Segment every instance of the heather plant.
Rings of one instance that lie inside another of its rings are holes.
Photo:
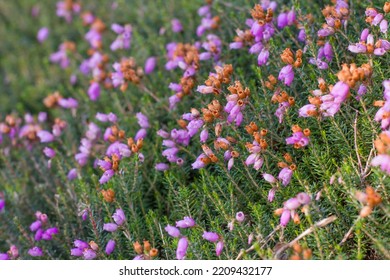
[[[131,259],[142,260],[179,259],[390,259],[389,191],[390,176],[390,71],[387,62],[390,45],[388,38],[389,2],[340,0],[320,2],[306,1],[244,1],[201,0],[135,1],[46,0],[42,1],[4,1],[0,3],[1,65],[2,82],[0,89],[0,259]]]

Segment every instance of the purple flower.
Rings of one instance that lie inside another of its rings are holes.
[[[51,158],[53,158],[56,154],[56,152],[52,149],[48,147],[45,147],[43,151],[43,153],[44,153],[46,157]]]
[[[114,213],[112,217],[117,225],[119,225],[119,226],[123,224],[126,220],[126,218],[123,210],[121,209],[116,209],[116,212]]]
[[[372,162],[371,160],[371,165],[374,166],[380,166],[381,170],[387,173],[388,174],[390,174],[390,156],[386,154],[380,154],[373,158]]]
[[[76,179],[77,177],[77,170],[78,169],[74,168],[70,170],[67,175],[67,179],[70,181]]]
[[[275,196],[276,190],[276,188],[272,188],[272,190],[271,188],[268,194],[268,201],[271,202],[273,201]]]
[[[219,235],[217,233],[213,232],[207,232],[205,230],[202,236],[205,240],[212,242],[217,242],[219,239]]]
[[[295,210],[301,206],[301,204],[297,198],[291,198],[284,203],[284,208],[290,210]]]
[[[188,245],[188,241],[187,237],[181,237],[178,242],[176,253],[176,258],[179,260],[183,260],[185,258],[187,251]]]
[[[333,52],[332,45],[328,42],[326,42],[323,49],[324,54],[325,58],[329,61],[331,61],[333,57]]]
[[[7,253],[0,253],[0,260],[9,260],[10,259]]]
[[[279,180],[281,180],[283,185],[285,186],[288,185],[291,179],[293,173],[292,169],[291,171],[288,167],[284,167],[280,172],[278,176]]]
[[[89,244],[87,242],[80,240],[76,240],[75,239],[74,244],[75,247],[80,249],[83,250],[89,247]]]
[[[106,171],[105,171],[102,176],[99,180],[99,182],[100,184],[104,184],[110,180],[113,176],[115,174],[114,170],[110,169]]]
[[[115,247],[116,244],[114,240],[109,240],[106,246],[105,251],[107,255],[109,255],[114,251]]]
[[[268,182],[272,184],[277,182],[277,180],[274,176],[270,174],[264,173],[263,176],[264,179]]]
[[[266,64],[268,60],[269,56],[269,52],[268,49],[263,48],[261,52],[259,53],[258,58],[258,65],[261,66]]]
[[[172,30],[173,32],[177,33],[182,31],[183,29],[181,22],[177,19],[175,18],[171,20]]]
[[[245,220],[245,216],[243,212],[237,212],[236,215],[236,220],[239,222],[243,222]]]
[[[28,253],[29,255],[34,257],[38,257],[43,255],[42,249],[39,247],[34,247],[30,249],[29,248]]]
[[[164,171],[169,169],[169,165],[165,163],[158,163],[155,165],[155,169],[158,171]]]
[[[44,27],[40,29],[37,34],[37,41],[38,39],[39,43],[41,43],[45,41],[49,35],[49,29],[46,27]]]
[[[313,115],[311,114],[317,112],[317,107],[314,105],[312,104],[308,104],[299,109],[299,116],[302,117],[309,117]]]
[[[370,29],[366,28],[361,32],[360,41],[364,41],[362,42],[366,41],[369,34],[369,30]]]
[[[301,131],[297,131],[299,132],[294,132],[292,136],[287,138],[286,141],[287,144],[290,145],[297,145],[297,147],[303,147],[309,144],[309,138],[305,136],[304,135]]]
[[[145,138],[147,134],[147,130],[143,128],[141,128],[141,129],[137,131],[136,135],[134,137],[134,141],[138,141],[139,139],[143,139]]]
[[[58,101],[58,105],[62,107],[63,108],[68,109],[77,108],[78,106],[78,101],[76,99],[72,98],[62,98]]]
[[[70,253],[72,257],[73,256],[79,257],[83,255],[83,250],[79,248],[72,248]]]
[[[290,86],[294,78],[294,74],[292,65],[288,65],[284,67],[283,67],[280,72],[278,78],[279,80],[283,81],[285,85]]]
[[[287,225],[290,220],[291,216],[290,210],[285,209],[285,211],[284,209],[280,218],[280,225],[284,227]]]
[[[288,25],[288,22],[287,13],[280,13],[278,17],[277,18],[277,25],[279,29],[282,29]]]
[[[387,34],[388,26],[388,21],[384,19],[385,20],[382,20],[380,24],[380,28],[381,32],[385,34],[386,32]]]
[[[132,32],[132,28],[130,24],[126,24],[125,26],[121,26],[117,24],[114,23],[111,27],[114,32],[118,34],[118,36],[115,40],[110,46],[111,51],[115,51],[118,49],[129,49],[131,44]]]
[[[0,199],[0,212],[2,212],[4,210],[5,206],[5,200],[1,198]]]
[[[176,227],[183,228],[187,228],[195,226],[195,220],[187,216],[183,218],[184,219],[176,222]]]
[[[91,260],[96,258],[97,256],[96,252],[95,251],[91,249],[88,249],[83,251],[83,256],[85,260]]]
[[[104,223],[103,230],[110,232],[115,232],[117,229],[118,227],[119,226],[114,223],[106,223],[105,225]]]
[[[310,203],[311,201],[311,199],[309,195],[303,192],[297,195],[297,199],[301,204],[306,205]]]
[[[33,232],[37,231],[40,227],[41,229],[42,223],[42,222],[38,220],[34,222],[30,225],[30,230]]]
[[[88,95],[90,99],[90,100],[95,101],[100,98],[100,87],[99,83],[95,82],[92,82],[89,87],[88,90]]]
[[[224,244],[224,242],[223,241],[219,241],[216,245],[216,256],[220,256],[223,250]]]
[[[144,73],[147,75],[154,71],[154,70],[156,66],[157,61],[156,57],[150,57],[146,60],[144,68]]]
[[[209,136],[208,131],[207,129],[203,129],[200,134],[200,141],[201,143],[205,143],[207,141],[208,137]]]
[[[306,38],[306,34],[305,29],[300,29],[298,36],[298,40],[301,42],[305,42]]]
[[[141,128],[149,128],[150,126],[149,122],[148,117],[140,112],[139,111],[136,115],[136,117]]]
[[[179,237],[180,235],[180,230],[177,228],[168,224],[165,228],[165,230],[170,236],[175,237]]]
[[[43,130],[42,130],[38,132],[37,135],[40,139],[40,142],[43,143],[48,143],[54,141],[55,138],[54,137],[50,132]]]

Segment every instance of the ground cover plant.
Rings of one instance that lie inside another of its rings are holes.
[[[0,2],[0,68],[2,81],[0,88],[0,259],[353,259],[390,259],[389,195],[390,152],[390,81],[388,27],[390,3],[382,1],[250,1],[194,0],[118,1],[29,0]]]

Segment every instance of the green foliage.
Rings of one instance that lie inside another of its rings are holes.
[[[237,28],[245,29],[245,19],[250,17],[251,1],[214,1],[213,13],[221,17],[221,27],[215,31],[223,43],[222,61],[234,67],[233,80],[239,80],[251,90],[250,105],[246,106],[243,125],[252,122],[268,130],[268,149],[264,156],[264,166],[258,171],[243,164],[248,154],[244,144],[254,139],[242,128],[227,127],[223,132],[239,141],[236,147],[240,155],[231,171],[227,170],[222,153],[218,153],[219,162],[200,170],[193,170],[190,165],[202,151],[198,136],[194,137],[188,147],[182,147],[180,154],[186,163],[182,166],[173,166],[165,172],[155,171],[155,163],[163,161],[161,139],[155,133],[160,129],[170,130],[177,127],[177,120],[191,109],[204,107],[213,99],[195,92],[185,97],[176,110],[166,110],[168,97],[172,94],[167,85],[180,79],[180,71],[165,72],[165,45],[171,41],[195,43],[195,29],[201,21],[196,12],[204,1],[138,1],[117,1],[118,9],[111,9],[111,1],[82,1],[83,9],[92,10],[108,27],[114,22],[133,25],[132,49],[110,53],[110,65],[122,57],[134,56],[140,63],[152,55],[159,59],[156,71],[144,79],[146,87],[156,98],[136,86],[130,86],[125,92],[115,89],[103,89],[99,101],[90,102],[86,93],[90,81],[79,73],[76,85],[69,84],[69,79],[87,55],[88,45],[83,38],[88,29],[77,16],[70,25],[55,15],[55,0],[39,1],[40,17],[31,17],[31,9],[36,1],[0,1],[0,74],[4,82],[0,85],[0,119],[11,113],[21,116],[25,113],[35,114],[45,110],[42,100],[50,93],[58,90],[64,97],[73,97],[79,100],[79,108],[75,110],[50,109],[49,121],[59,118],[67,122],[67,128],[55,148],[57,154],[48,169],[46,158],[42,154],[43,144],[36,143],[31,151],[11,145],[7,139],[0,147],[0,190],[6,199],[6,209],[0,216],[0,252],[6,252],[11,244],[17,245],[23,259],[31,259],[26,250],[37,245],[42,246],[45,259],[73,259],[70,253],[74,240],[95,241],[100,248],[98,257],[102,259],[129,259],[135,257],[133,242],[147,240],[160,251],[157,259],[175,259],[178,238],[170,237],[164,229],[167,224],[173,225],[185,216],[193,217],[198,225],[181,231],[189,240],[187,259],[272,259],[280,244],[286,244],[319,221],[333,215],[338,219],[299,240],[302,246],[313,249],[313,259],[390,259],[389,194],[390,177],[369,165],[375,152],[373,142],[381,130],[373,118],[378,108],[372,106],[373,102],[382,98],[382,81],[389,78],[388,55],[371,59],[374,74],[369,82],[367,94],[359,101],[350,98],[333,119],[298,118],[298,109],[307,103],[309,93],[317,88],[317,78],[322,77],[329,85],[337,82],[337,74],[343,63],[367,63],[368,57],[345,51],[350,42],[358,42],[361,30],[367,26],[363,19],[365,4],[360,1],[351,1],[351,18],[345,32],[336,33],[330,40],[336,54],[328,70],[322,71],[307,62],[316,55],[315,33],[324,21],[320,9],[329,2],[318,4],[307,1],[281,1],[279,9],[295,7],[298,15],[313,14],[314,24],[305,23],[304,28],[310,33],[302,68],[297,69],[295,81],[287,93],[295,98],[296,105],[288,110],[284,121],[280,124],[274,114],[278,104],[270,102],[273,92],[264,86],[269,75],[277,76],[283,64],[279,58],[285,48],[302,49],[305,45],[296,40],[297,28],[293,26],[277,32],[270,43],[271,56],[267,67],[257,67],[255,57],[244,50],[228,50],[228,43],[232,42]],[[100,170],[93,167],[93,160],[105,156],[95,153],[84,168],[79,168],[79,177],[73,181],[67,181],[67,172],[76,165],[74,158],[81,139],[97,112],[114,112],[118,117],[121,129],[134,135],[138,128],[135,113],[142,112],[149,117],[151,125],[143,146],[144,162],[132,157],[121,162],[122,171],[104,185],[99,184]],[[300,223],[281,228],[274,210],[283,207],[283,202],[303,191],[315,198],[306,213],[299,212]],[[277,165],[288,151],[297,167],[289,186],[278,188],[273,203],[267,200],[271,185],[262,178],[263,173],[277,175],[281,169]],[[61,232],[50,241],[34,242],[34,235],[29,229],[36,211],[48,214],[50,226],[57,226]],[[382,197],[383,203],[364,219],[358,217],[362,206],[355,198],[355,191],[364,190],[367,185],[373,186]],[[71,67],[64,71],[49,61],[49,57],[65,39],[76,42],[78,53],[72,57]],[[285,138],[291,135],[291,128],[294,123],[311,130],[310,144],[301,150],[285,145]],[[102,224],[113,222],[112,216],[117,208],[123,208],[127,218],[123,227],[115,233],[104,232]],[[216,257],[214,244],[202,238],[203,231],[216,231],[226,243],[220,257]],[[203,84],[213,67],[211,62],[202,62],[196,84]],[[36,40],[36,33],[42,25],[51,28],[49,39],[40,45]],[[170,21],[174,16],[183,22],[184,33],[170,32]],[[117,241],[116,250],[109,256],[104,255],[104,248],[109,238]],[[102,198],[101,190],[114,189],[116,201],[109,203]],[[112,31],[106,30],[103,41],[107,49],[115,37]],[[241,224],[234,220],[238,211],[243,211],[247,218]],[[86,208],[89,217],[84,221],[80,217]],[[248,245],[248,238],[252,233],[255,241]],[[166,30],[164,35],[158,35],[162,28]],[[379,10],[382,4],[374,4]]]

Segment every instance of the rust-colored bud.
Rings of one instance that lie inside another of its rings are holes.
[[[113,202],[115,198],[115,194],[114,190],[110,189],[106,190],[102,190],[101,192],[105,201],[109,203],[112,203]]]
[[[136,253],[138,254],[142,254],[143,252],[143,248],[141,244],[137,241],[133,243],[133,247]]]

